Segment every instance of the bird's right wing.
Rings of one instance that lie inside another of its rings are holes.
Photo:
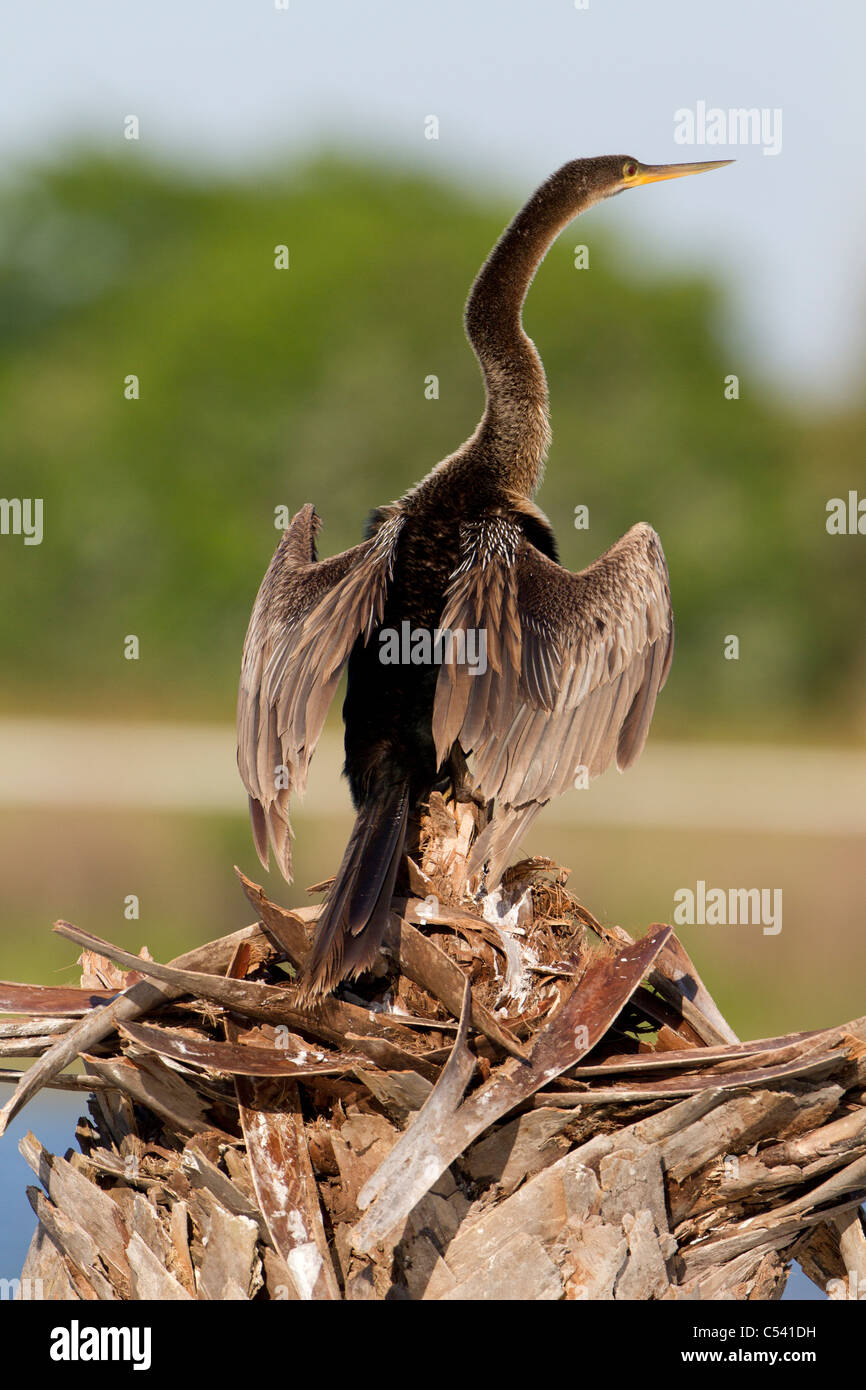
[[[442,621],[445,630],[480,629],[487,635],[486,671],[452,660],[442,665],[437,682],[433,728],[440,764],[456,739],[472,760],[473,777],[484,797],[498,800],[496,817],[477,842],[472,867],[488,859],[491,885],[499,876],[517,839],[547,800],[574,786],[581,769],[594,778],[615,759],[620,770],[630,766],[643,748],[658,693],[667,676],[673,648],[673,622],[666,564],[658,535],[646,524],[637,525],[585,570],[573,575],[530,544],[514,520],[498,517],[464,527],[463,562],[453,576]]]
[[[244,645],[238,700],[238,769],[248,793],[253,834],[259,858],[267,869],[269,838],[284,877],[292,881],[289,806],[290,794],[304,792],[308,768],[342,670],[358,637],[367,641],[382,615],[402,519],[398,514],[388,519],[374,536],[348,551],[318,562],[314,538],[322,523],[309,503],[294,516],[276,551],[257,595]]]

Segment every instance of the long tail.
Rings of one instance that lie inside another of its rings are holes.
[[[302,993],[309,999],[331,992],[345,978],[358,976],[373,963],[389,922],[390,907],[405,839],[409,808],[409,786],[404,782],[380,792],[362,805],[336,878],[318,922],[316,938],[301,984]]]

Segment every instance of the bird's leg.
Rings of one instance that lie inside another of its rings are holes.
[[[406,863],[407,858],[412,859],[416,864],[421,862],[421,848],[422,822],[425,811],[424,806],[419,806],[410,811],[407,826],[406,837],[404,845],[404,859],[398,875],[397,888],[398,895],[404,893],[408,894],[409,880],[408,867]]]
[[[487,803],[485,799],[474,785],[465,755],[459,743],[455,742],[444,766],[448,776],[454,801],[458,803],[472,802],[480,808],[486,807]]]

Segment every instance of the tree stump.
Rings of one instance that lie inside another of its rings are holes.
[[[526,1299],[535,1300],[774,1299],[781,1296],[792,1258],[834,1297],[851,1298],[866,1281],[866,1237],[858,1207],[866,1195],[866,1021],[741,1044],[726,1023],[670,927],[656,924],[639,940],[599,924],[567,890],[568,871],[540,858],[521,862],[492,894],[467,877],[467,855],[486,812],[471,799],[447,803],[436,793],[418,830],[390,936],[373,971],[313,1006],[300,1001],[293,980],[307,955],[318,907],[284,910],[239,874],[257,922],[162,966],[60,922],[54,929],[83,947],[81,989],[0,984],[0,1051],[37,1058],[27,1072],[0,1074],[17,1085],[0,1118],[3,1127],[44,1084],[87,1092],[89,1113],[76,1127],[77,1150],[55,1157],[29,1134],[20,1145],[40,1184],[28,1190],[38,1223],[21,1281],[50,1299]],[[83,1075],[66,1070],[80,1057]]]

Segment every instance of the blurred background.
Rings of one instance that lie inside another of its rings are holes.
[[[658,528],[668,556],[677,623],[676,656],[643,760],[623,781],[614,773],[545,812],[525,846],[572,867],[571,887],[598,917],[640,933],[650,921],[671,920],[680,887],[782,889],[783,930],[771,936],[756,926],[685,926],[680,935],[733,1027],[744,1037],[833,1024],[866,1012],[866,940],[859,921],[866,888],[866,536],[827,534],[827,501],[866,496],[863,320],[866,189],[861,170],[863,12],[845,3],[733,2],[714,12],[676,0],[656,4],[446,0],[434,7],[304,0],[136,5],[105,1],[7,14],[0,86],[0,491],[7,498],[43,498],[43,543],[0,535],[0,978],[75,982],[75,950],[49,931],[60,916],[125,946],[168,957],[247,922],[232,864],[261,879],[234,762],[233,719],[239,657],[252,600],[277,540],[274,509],[314,502],[323,517],[322,554],[355,544],[370,508],[400,494],[472,432],[483,404],[478,369],[462,335],[461,311],[472,277],[503,226],[537,183],[567,158],[621,150],[647,162],[732,157],[738,162],[712,177],[645,188],[593,211],[560,237],[531,290],[524,319],[549,372],[554,441],[539,501],[558,533],[563,564],[580,569],[640,518]],[[269,893],[290,906],[336,867],[350,825],[337,700],[295,823],[296,884],[265,878]],[[782,147],[678,145],[675,112],[700,104],[780,112]],[[578,506],[589,508],[589,529],[574,529]],[[279,245],[289,247],[289,269],[274,268]]]

